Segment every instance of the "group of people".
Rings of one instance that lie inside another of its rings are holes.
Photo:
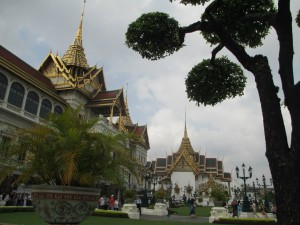
[[[14,191],[9,194],[4,193],[0,195],[1,196],[0,199],[1,205],[6,206],[30,206],[32,205],[31,196],[29,193],[23,192],[16,192]]]
[[[122,202],[117,199],[115,199],[114,195],[111,195],[110,198],[108,198],[104,195],[100,197],[99,196],[98,204],[98,208],[101,209],[115,210],[118,211],[122,206]],[[135,202],[140,215],[142,215],[142,209],[141,211],[142,202],[139,196],[137,196]]]
[[[98,208],[101,209],[115,210],[119,210],[121,202],[117,199],[115,199],[114,195],[111,195],[110,198],[108,198],[104,195],[100,197],[98,201]]]
[[[232,210],[232,216],[235,217],[240,217],[240,215],[242,211],[242,205],[240,201],[239,200],[237,201],[238,200],[233,200],[232,204],[231,202]]]
[[[233,210],[232,215],[234,217],[240,217],[240,215],[242,211],[242,203],[240,201],[234,200],[233,201],[231,204]],[[259,215],[257,213],[257,205],[255,201],[253,201],[252,203],[251,201],[250,207],[253,213],[253,217],[255,217],[259,218]],[[267,214],[264,206],[263,204],[259,206],[259,207],[263,216],[267,216]],[[271,212],[274,214],[276,214],[276,207],[275,205],[271,205]]]

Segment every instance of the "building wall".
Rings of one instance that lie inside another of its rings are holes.
[[[37,123],[39,123],[43,120],[39,116],[40,109],[42,100],[46,99],[50,101],[52,105],[52,113],[56,104],[62,108],[65,107],[60,103],[50,96],[44,93],[37,88],[25,82],[17,77],[12,73],[0,67],[0,73],[8,79],[8,83],[4,99],[0,101],[0,136],[4,136],[8,137],[12,136],[17,128],[27,127],[32,126]],[[15,82],[17,82],[23,86],[25,90],[22,104],[21,108],[15,106],[9,103],[8,102],[8,98],[10,91],[11,85]],[[37,111],[36,115],[30,113],[25,110],[25,105],[27,97],[29,91],[34,91],[38,95],[39,99],[38,111]]]
[[[51,102],[52,106],[51,112],[54,112],[54,106],[60,106],[62,109],[66,107],[67,103],[73,107],[76,107],[80,105],[84,105],[87,101],[87,97],[77,91],[57,91],[57,93],[50,92],[48,93],[39,88],[39,86],[31,84],[23,80],[21,74],[16,74],[7,69],[1,64],[0,67],[0,73],[6,77],[8,81],[7,87],[4,99],[0,99],[0,140],[2,137],[11,138],[15,133],[16,129],[26,127],[31,127],[38,123],[42,123],[44,120],[39,115],[42,100],[47,99]],[[111,124],[107,118],[97,114],[89,108],[82,108],[82,115],[88,118],[98,117],[99,121],[95,128],[95,132],[102,132],[117,133],[119,131],[115,125]],[[19,82],[24,88],[24,95],[22,105],[21,107],[17,107],[7,102],[11,86],[14,82]],[[25,104],[29,91],[33,91],[39,96],[39,104],[37,113],[35,115],[25,111]],[[147,157],[147,148],[143,147],[143,145],[136,145],[137,147],[135,150],[137,159],[144,165]],[[143,183],[131,176],[128,186],[129,187],[137,187],[137,189],[143,188]],[[21,71],[16,64],[15,71]],[[65,98],[66,102],[64,102]]]
[[[196,184],[195,180],[195,176],[193,172],[173,172],[171,176],[171,180],[173,185],[172,194],[173,196],[174,192],[174,188],[175,184],[178,184],[180,191],[179,196],[183,196],[184,193],[187,197],[190,197],[185,190],[185,187],[189,185],[193,187],[192,194],[195,190],[195,186]],[[176,193],[175,197],[177,195]]]

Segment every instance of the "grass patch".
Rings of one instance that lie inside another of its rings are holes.
[[[212,207],[203,206],[205,207],[198,206],[196,209],[196,216],[201,217],[208,217],[210,216],[210,212]],[[170,209],[175,212],[176,212],[176,215],[188,216],[189,214],[190,208],[187,206],[183,206],[185,207],[175,208]]]
[[[137,220],[122,218],[114,218],[95,216],[90,216],[85,221],[80,224],[83,225],[158,225],[156,224],[163,225],[195,225],[195,223],[193,222],[180,222],[168,221],[162,220],[163,221],[152,220],[154,221],[148,220],[143,220],[141,219]],[[42,219],[33,212],[17,212],[13,213],[0,213],[0,224],[3,223],[15,224],[20,225],[44,225],[44,223]],[[209,223],[201,223],[201,225],[212,225]]]

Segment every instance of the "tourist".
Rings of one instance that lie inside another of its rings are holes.
[[[142,202],[139,196],[137,196],[136,201],[136,205],[138,209],[140,215],[142,215],[141,210],[141,206]]]
[[[196,215],[195,208],[196,208],[195,203],[195,199],[191,198],[193,199],[190,199],[190,211],[189,215],[191,216],[195,216]]]
[[[118,211],[119,209],[119,202],[117,198],[114,203],[114,210]]]
[[[242,210],[242,206],[240,201],[238,201],[237,204],[237,217],[239,218],[241,214]]]
[[[110,199],[109,200],[109,208],[110,210],[114,210],[115,201],[114,196],[115,195],[111,195]]]
[[[99,210],[100,209],[105,209],[105,196],[101,196],[98,201]]]
[[[271,207],[271,211],[275,216],[276,214],[277,209],[275,205],[272,205]]]
[[[256,204],[254,200],[251,206],[251,207],[253,211],[253,217],[255,217],[259,218],[259,217],[256,212]]]
[[[238,210],[237,205],[238,205],[236,200],[233,200],[232,204],[231,202],[232,210],[233,210],[232,213],[232,217],[238,217]]]

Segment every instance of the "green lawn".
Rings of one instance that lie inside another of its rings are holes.
[[[0,224],[5,223],[23,225],[44,225],[43,220],[38,216],[37,216],[35,212],[16,212],[12,213],[0,213]],[[137,220],[118,218],[110,218],[106,217],[90,216],[87,220],[81,223],[81,225],[121,225],[157,225],[158,221],[142,220],[143,219]],[[211,207],[197,207],[196,211],[196,215],[200,217],[210,217],[210,211]],[[189,216],[189,207],[181,207],[179,208],[175,208],[171,210],[176,211],[176,215]],[[182,222],[178,222],[168,221],[163,220],[158,223],[161,225],[182,225]],[[195,225],[195,223],[186,222],[183,224],[191,225]],[[202,225],[209,225],[209,223],[202,223]]]
[[[208,217],[210,216],[210,212],[212,207],[208,207],[204,206],[206,207],[197,207],[196,210],[196,216],[203,217]],[[171,210],[176,211],[176,214],[179,215],[188,216],[189,214],[189,207],[182,207],[178,208],[174,208]]]
[[[113,218],[93,216],[90,216],[88,219],[81,223],[81,225],[158,225],[156,224],[165,225],[195,225],[195,223],[191,222],[183,222],[163,221],[159,221],[141,220],[143,219],[138,220],[118,218]],[[13,213],[0,213],[0,224],[5,223],[23,225],[44,225],[44,223],[41,218],[37,216],[35,212],[17,212]],[[201,225],[210,225],[212,224],[206,223],[201,223]]]

